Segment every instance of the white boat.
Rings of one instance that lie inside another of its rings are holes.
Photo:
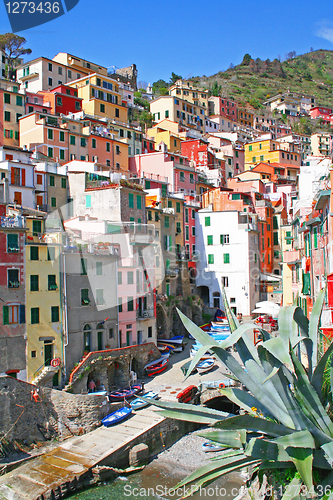
[[[215,363],[214,359],[210,358],[203,361],[202,361],[196,365],[196,368],[199,374],[202,374],[211,370],[213,367]]]
[[[214,452],[221,451],[225,449],[226,448],[218,444],[216,444],[210,441],[203,443],[202,448],[204,452]]]
[[[214,356],[207,351],[206,353],[201,356],[200,360],[214,359]],[[197,354],[197,350],[191,349],[190,354],[190,358],[193,359],[196,355]]]
[[[163,361],[166,358],[164,357],[160,357],[160,358],[145,365],[144,368],[145,370],[146,368],[159,363]]]
[[[147,402],[140,398],[135,398],[131,403],[131,407],[133,410],[137,410],[147,406],[151,403]],[[158,395],[158,393],[153,391],[150,391],[145,394],[143,394],[144,397],[150,400],[152,400],[157,399]]]

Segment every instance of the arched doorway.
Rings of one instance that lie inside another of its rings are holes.
[[[221,305],[220,300],[220,292],[213,292],[213,307],[216,308],[220,308]]]
[[[97,332],[97,350],[100,351],[104,349],[104,324],[102,323],[98,323],[96,328]]]

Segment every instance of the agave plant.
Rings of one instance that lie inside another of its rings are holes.
[[[333,424],[327,412],[327,407],[322,390],[323,374],[333,348],[332,343],[321,359],[317,361],[318,327],[325,293],[322,289],[313,308],[310,320],[306,318],[301,309],[295,305],[281,308],[278,319],[279,330],[274,337],[262,329],[263,342],[256,348],[245,333],[250,329],[259,327],[253,323],[239,325],[228,305],[224,292],[225,307],[232,335],[219,344],[178,310],[181,319],[188,332],[202,345],[189,366],[186,377],[190,374],[204,352],[210,349],[241,383],[244,388],[235,387],[220,389],[221,393],[245,411],[235,415],[203,407],[169,402],[153,402],[164,409],[159,411],[163,416],[210,425],[213,429],[200,433],[205,437],[228,448],[206,465],[198,469],[174,488],[190,485],[199,487],[208,485],[222,475],[247,467],[251,472],[251,478],[260,477],[265,470],[294,468],[296,474],[290,485],[294,488],[285,492],[283,498],[297,498],[306,488],[309,495],[323,498],[333,484]],[[241,363],[226,349],[233,345],[237,350]],[[314,484],[314,470],[319,470],[320,483]]]

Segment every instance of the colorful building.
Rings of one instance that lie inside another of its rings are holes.
[[[24,252],[25,238],[25,234],[27,230],[24,217],[16,210],[8,208],[4,204],[0,204],[0,211],[0,292],[1,296],[0,317],[0,344],[1,348],[0,367],[1,374],[6,374],[25,381],[27,377],[26,366],[26,336],[27,326],[26,321],[25,294],[26,274]]]
[[[264,140],[258,139],[245,145],[245,170],[249,169],[260,162],[278,163],[287,164],[299,167],[301,164],[301,150],[297,147],[295,148],[294,144],[287,142],[283,143],[269,139]]]
[[[0,147],[4,145],[11,146],[19,146],[19,118],[25,114],[25,96],[21,93],[19,93],[19,83],[4,81],[4,86],[0,90]]]

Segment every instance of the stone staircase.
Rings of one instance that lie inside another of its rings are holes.
[[[43,386],[52,387],[52,380],[55,374],[59,369],[59,367],[45,366],[41,372],[37,373],[39,374],[31,381],[31,384],[33,384],[37,386]]]

